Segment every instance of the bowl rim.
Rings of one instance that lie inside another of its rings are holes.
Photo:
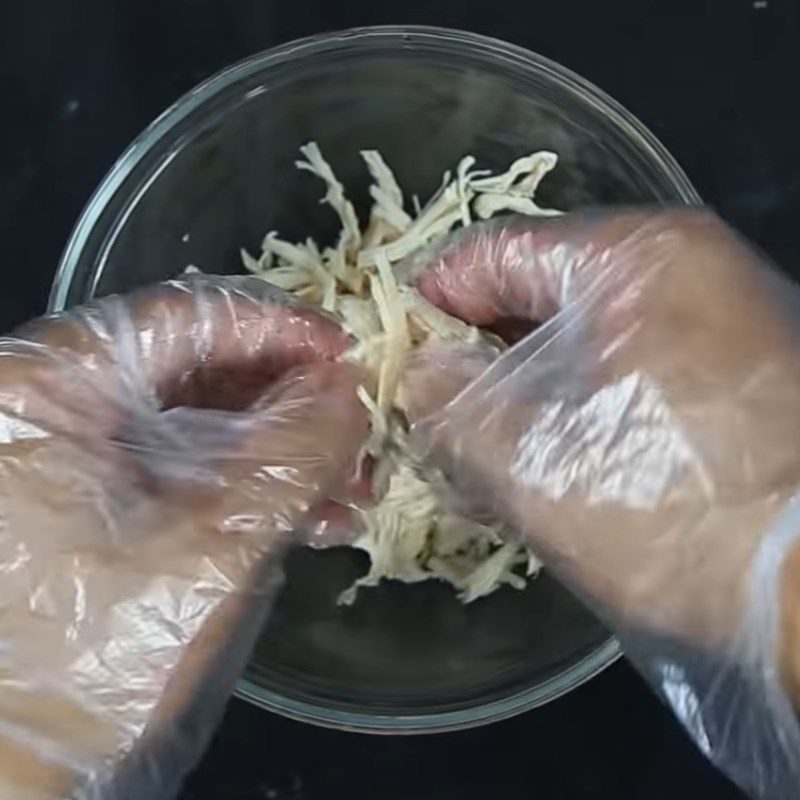
[[[235,696],[286,717],[318,726],[353,732],[387,735],[440,733],[477,727],[512,717],[555,700],[582,685],[609,667],[623,655],[617,638],[609,638],[563,672],[537,685],[498,699],[459,709],[415,714],[364,712],[340,709],[321,703],[296,699],[262,687],[246,677],[241,677],[234,692]]]
[[[408,50],[415,43],[458,45],[529,74],[546,78],[604,115],[638,147],[672,184],[683,204],[699,204],[703,201],[678,163],[661,142],[628,110],[590,82],[552,60],[517,45],[472,32],[432,26],[410,25],[383,25],[347,29],[297,39],[260,52],[223,69],[196,86],[163,111],[124,149],[88,200],[69,237],[56,271],[47,304],[48,313],[65,309],[75,272],[90,236],[104,209],[128,176],[170,131],[218,92],[269,67],[283,66],[318,53],[379,43]],[[340,729],[377,733],[417,733],[445,731],[472,727],[503,719],[552,701],[595,676],[622,656],[619,642],[611,636],[582,659],[549,680],[513,694],[464,709],[409,715],[345,711],[316,702],[295,699],[261,687],[245,676],[239,679],[235,695],[262,707],[294,719]]]

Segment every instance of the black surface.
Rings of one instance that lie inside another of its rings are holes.
[[[617,98],[649,126],[678,158],[704,198],[794,274],[799,273],[800,159],[797,87],[800,76],[800,35],[797,5],[786,0],[643,0],[620,2],[561,0],[518,3],[407,0],[396,4],[304,2],[300,0],[215,2],[123,0],[5,2],[0,27],[0,100],[4,112],[0,138],[0,251],[3,255],[0,324],[5,329],[41,310],[56,261],[72,224],[93,188],[130,139],[178,95],[223,66],[253,52],[301,35],[362,24],[411,22],[465,28],[506,39],[538,51],[574,69]],[[212,749],[187,786],[183,800],[293,800],[338,797],[415,800],[457,798],[587,798],[735,798],[739,795],[712,771],[630,669],[621,663],[582,689],[544,709],[480,730],[427,738],[379,739],[318,730],[285,721],[233,702]]]

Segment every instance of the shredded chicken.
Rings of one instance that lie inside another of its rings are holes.
[[[483,525],[454,513],[448,505],[443,475],[421,470],[407,450],[408,427],[399,392],[408,353],[431,338],[470,343],[482,342],[482,332],[434,307],[412,287],[399,282],[393,266],[417,249],[456,228],[504,211],[540,216],[560,214],[556,210],[540,208],[534,200],[540,182],[557,164],[557,155],[543,151],[516,160],[506,172],[494,176],[487,170],[473,170],[476,160],[471,156],[462,157],[453,174],[446,172],[439,190],[423,207],[414,195],[410,211],[394,175],[377,150],[360,152],[372,180],[369,192],[373,202],[368,224],[362,233],[355,210],[317,144],[312,142],[300,148],[305,160],[296,161],[297,167],[320,178],[328,188],[322,199],[340,218],[341,232],[336,246],[321,248],[311,239],[295,244],[282,240],[274,230],[265,236],[258,258],[241,250],[245,270],[338,316],[356,343],[346,357],[369,368],[377,378],[374,395],[361,386],[359,396],[372,418],[371,434],[364,450],[374,461],[372,484],[375,504],[361,511],[353,546],[369,553],[371,570],[340,596],[339,603],[352,604],[360,588],[377,585],[385,577],[410,583],[436,578],[453,584],[465,604],[488,594],[505,584],[521,590],[542,566],[536,556],[506,536],[501,526]]]

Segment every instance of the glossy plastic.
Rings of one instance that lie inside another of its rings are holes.
[[[348,342],[334,323],[295,306],[261,280],[194,278],[148,289],[124,298],[115,296],[33,324],[0,341],[0,601],[0,797],[18,800],[141,800],[171,797],[203,751],[219,719],[279,585],[278,559],[318,502],[337,489],[367,432],[367,418],[355,394],[362,375],[349,366],[333,363]]]
[[[420,289],[431,302],[473,324],[491,326],[506,318],[525,319],[536,329],[486,369],[459,350],[441,344],[421,355],[410,377],[424,419],[413,433],[421,456],[443,469],[462,497],[511,524],[562,580],[587,601],[618,635],[625,652],[680,719],[701,750],[755,798],[795,799],[800,781],[800,743],[796,601],[782,600],[798,581],[797,571],[784,568],[800,544],[800,418],[800,292],[708,211],[683,211],[566,217],[540,224],[521,218],[477,224],[416,261]],[[449,398],[435,389],[449,386]]]

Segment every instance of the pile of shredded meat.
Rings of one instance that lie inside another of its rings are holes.
[[[413,287],[398,280],[394,267],[412,252],[459,227],[506,211],[542,217],[561,213],[537,206],[534,196],[543,177],[557,165],[557,155],[543,150],[517,160],[502,175],[476,169],[473,156],[463,157],[453,173],[445,172],[440,190],[423,206],[415,196],[408,204],[392,172],[376,149],[360,152],[372,180],[369,190],[373,203],[367,227],[362,230],[355,210],[317,144],[311,141],[300,149],[305,159],[296,161],[296,167],[319,178],[328,188],[321,202],[328,204],[341,220],[341,233],[335,245],[322,248],[311,237],[300,243],[289,243],[272,230],[264,238],[258,258],[242,249],[242,260],[247,271],[336,316],[357,343],[346,356],[374,372],[376,390],[371,394],[363,386],[358,392],[371,417],[371,434],[365,450],[374,461],[372,484],[375,505],[360,511],[352,545],[369,553],[371,569],[340,596],[339,603],[352,604],[360,588],[377,585],[384,578],[411,583],[431,579],[445,580],[455,588],[462,603],[470,602],[506,584],[519,589],[541,569],[537,557],[504,534],[501,526],[480,524],[455,513],[448,502],[442,476],[421,470],[407,450],[408,423],[399,390],[408,354],[431,338],[470,343],[481,342],[482,332],[450,316],[426,301]]]

